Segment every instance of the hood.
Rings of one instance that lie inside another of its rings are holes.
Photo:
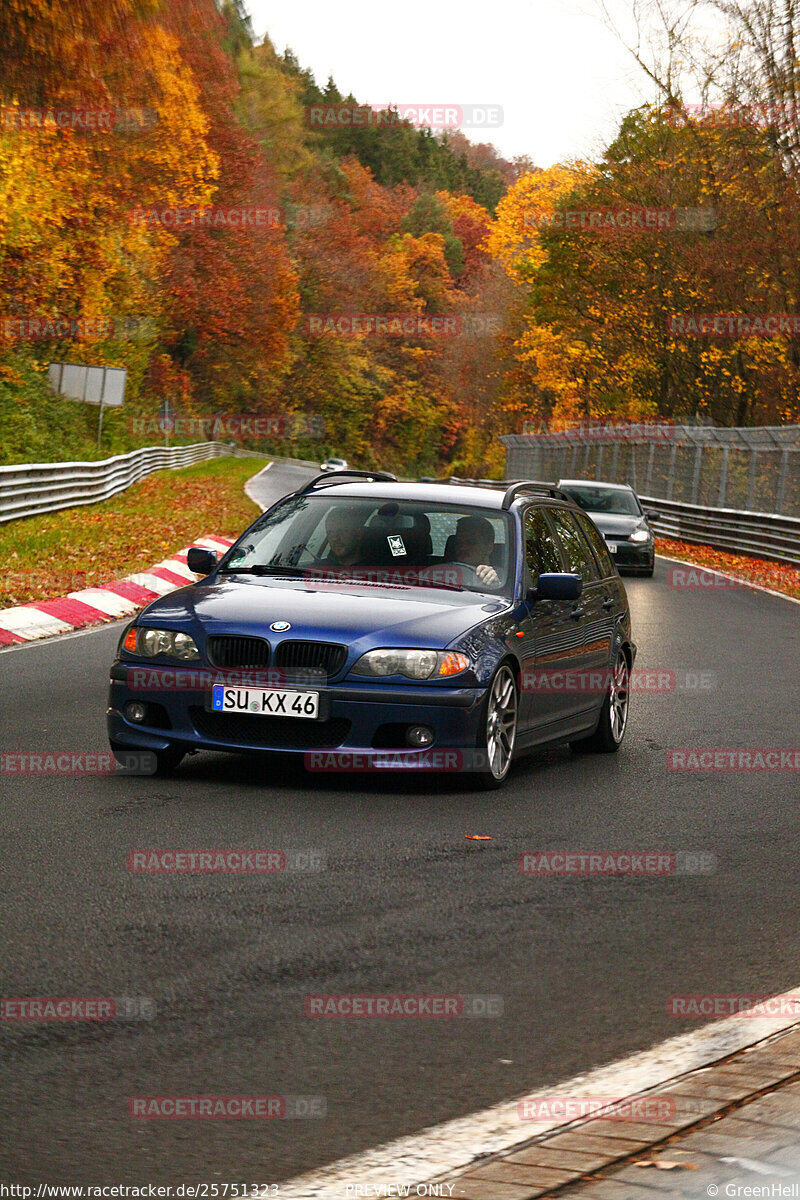
[[[161,620],[169,627],[201,626],[203,637],[222,634],[268,638],[273,646],[284,640],[312,640],[344,643],[362,653],[365,649],[381,646],[401,646],[443,648],[470,628],[508,607],[511,601],[473,592],[418,587],[328,584],[320,587],[307,581],[264,577],[212,578],[158,598],[145,610],[143,623],[156,627]],[[290,629],[279,632],[270,631],[271,622],[290,621]]]
[[[623,515],[589,511],[586,513],[603,534],[627,537],[638,527],[642,524],[643,518],[639,515]]]

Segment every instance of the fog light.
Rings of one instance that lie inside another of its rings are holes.
[[[409,745],[417,747],[422,747],[431,745],[434,739],[433,733],[429,728],[422,726],[413,726],[407,731],[406,738]]]
[[[138,723],[144,722],[147,712],[146,704],[137,701],[126,703],[125,710],[125,714],[130,721]]]

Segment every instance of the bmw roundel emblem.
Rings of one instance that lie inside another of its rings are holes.
[[[277,632],[283,632],[287,631],[291,628],[291,624],[287,621],[283,620],[279,620],[270,624],[270,630]]]

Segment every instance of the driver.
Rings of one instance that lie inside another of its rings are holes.
[[[325,530],[329,547],[329,551],[326,561],[337,565],[351,566],[357,563],[362,553],[363,526],[358,513],[352,510],[340,507],[332,509],[327,515],[325,522]]]
[[[463,563],[474,567],[477,579],[486,586],[493,587],[499,585],[499,577],[494,567],[490,565],[492,552],[494,547],[494,533],[491,523],[485,518],[477,515],[462,517],[457,521],[453,557],[454,561]]]

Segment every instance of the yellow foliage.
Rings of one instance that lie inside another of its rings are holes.
[[[564,199],[578,184],[591,178],[594,169],[584,163],[577,162],[568,164],[558,164],[548,169],[522,174],[498,203],[496,219],[491,225],[483,247],[501,263],[510,276],[518,281],[529,278],[545,259],[538,231],[542,218],[550,217]]]

